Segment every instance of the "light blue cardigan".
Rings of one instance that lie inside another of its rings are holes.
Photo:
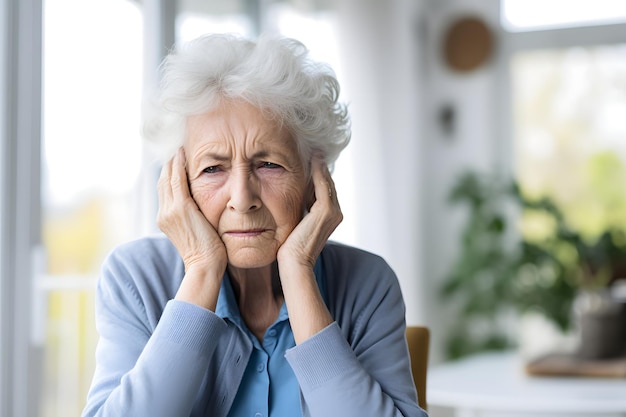
[[[104,262],[97,289],[96,308],[96,324],[100,337],[96,353],[96,369],[83,416],[172,417],[201,416],[226,417],[236,393],[252,349],[250,341],[238,328],[210,311],[188,303],[172,300],[184,275],[183,263],[176,250],[165,236],[154,236],[128,243],[116,248]],[[317,261],[325,276],[325,298],[335,322],[310,339],[286,352],[286,357],[299,382],[303,417],[356,417],[427,416],[418,406],[405,337],[405,309],[397,278],[383,259],[370,253],[335,243],[328,243]]]

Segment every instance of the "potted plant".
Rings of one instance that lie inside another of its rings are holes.
[[[534,199],[526,197],[515,181],[504,181],[497,177],[469,172],[462,176],[451,192],[449,198],[452,204],[463,205],[469,210],[466,224],[462,233],[460,253],[444,283],[442,294],[445,300],[454,300],[458,307],[457,320],[447,343],[447,355],[453,358],[484,350],[510,348],[517,345],[517,334],[512,325],[520,314],[530,311],[537,311],[564,332],[572,329],[575,323],[586,325],[579,349],[580,354],[590,357],[600,357],[626,353],[626,327],[624,305],[610,300],[607,291],[621,277],[626,276],[626,237],[621,229],[607,229],[596,239],[587,239],[568,224],[562,212],[552,199],[545,197]],[[574,319],[574,303],[580,312],[579,320]],[[623,326],[622,334],[615,330],[618,326]]]

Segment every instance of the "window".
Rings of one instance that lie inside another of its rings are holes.
[[[626,206],[626,193],[622,186],[626,177],[626,129],[621,122],[626,109],[626,25],[618,22],[626,22],[626,5],[623,1],[599,0],[594,2],[553,0],[544,2],[509,0],[501,0],[503,25],[515,31],[505,36],[510,71],[513,144],[515,176],[525,192],[531,196],[549,196],[564,213],[568,224],[591,240],[608,228],[623,230]],[[546,29],[545,34],[525,32],[538,28]]]
[[[176,18],[176,37],[178,42],[185,42],[207,33],[237,33],[247,36],[253,36],[256,32],[254,18],[249,8],[252,2],[246,2],[241,0],[237,0],[225,2],[213,1],[201,2],[183,0],[179,0],[177,17]]]
[[[100,265],[107,252],[117,244],[137,236],[142,232],[138,196],[144,195],[139,191],[142,150],[139,127],[142,86],[142,14],[136,3],[128,0],[69,0],[62,2],[46,1],[44,11],[44,114],[42,156],[42,238],[45,250],[45,272],[36,280],[39,297],[35,299],[36,309],[41,315],[43,337],[45,341],[40,412],[42,417],[75,416],[81,413],[93,373],[95,345],[98,339],[94,326],[94,288]],[[113,21],[116,30],[110,30]]]
[[[622,122],[626,111],[626,43],[622,44],[519,52],[512,59],[514,135],[517,177],[526,192],[534,196],[548,195],[555,199],[574,228],[589,238],[596,238],[610,226],[623,230],[626,223],[626,127]]]

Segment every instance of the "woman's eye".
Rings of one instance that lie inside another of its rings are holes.
[[[262,168],[268,168],[272,169],[281,168],[281,166],[277,164],[270,162],[263,162],[261,165]]]
[[[203,172],[210,174],[215,173],[220,171],[220,168],[217,166],[211,166],[204,169]]]

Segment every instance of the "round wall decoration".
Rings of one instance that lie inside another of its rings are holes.
[[[452,22],[445,34],[443,49],[443,53],[446,65],[455,71],[466,72],[471,71],[481,66],[490,58],[493,47],[493,36],[491,31],[484,21],[476,17],[464,17]]]

